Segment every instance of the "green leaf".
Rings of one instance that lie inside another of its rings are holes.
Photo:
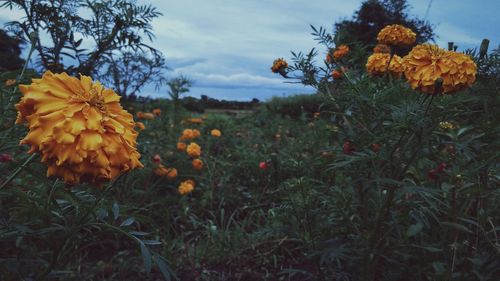
[[[151,254],[149,250],[141,240],[138,240],[140,245],[141,253],[143,259],[146,272],[148,273],[151,271],[152,265],[152,259]]]
[[[135,219],[134,217],[130,217],[126,219],[120,224],[120,227],[127,226],[129,226],[134,223]]]
[[[112,208],[113,215],[115,220],[118,219],[118,218],[120,214],[120,210],[119,205],[115,202],[114,201]]]
[[[410,226],[407,231],[406,233],[406,237],[412,237],[416,235],[421,232],[423,228],[423,224],[419,222],[415,224]]]

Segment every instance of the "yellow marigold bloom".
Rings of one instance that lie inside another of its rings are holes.
[[[367,71],[373,75],[381,75],[388,71],[395,76],[400,76],[404,71],[404,67],[402,63],[402,58],[396,55],[393,55],[392,60],[390,54],[382,53],[373,53],[368,59],[366,66]],[[389,65],[389,59],[391,60]]]
[[[197,144],[193,142],[192,142],[187,146],[186,151],[189,156],[193,158],[196,158],[201,156],[201,147]]]
[[[16,80],[14,79],[9,79],[5,81],[5,85],[8,86],[14,85],[16,82]]]
[[[178,142],[177,145],[177,150],[182,152],[186,150],[187,145],[186,144],[182,142]]]
[[[277,73],[281,71],[283,71],[288,67],[288,63],[282,58],[277,58],[279,59],[274,60],[271,69],[273,73]]]
[[[442,49],[435,45],[425,44],[415,46],[409,54],[405,57],[403,62],[405,69],[405,75],[411,87],[425,93],[434,94],[436,90],[435,88],[436,80],[442,78],[442,93],[444,94],[456,92],[474,83],[476,77],[477,67],[473,60],[468,56],[464,54]]]
[[[398,24],[392,24],[394,25],[389,25],[385,27],[378,33],[377,38],[378,42],[382,44],[400,46],[408,46],[414,44],[416,39],[416,34],[410,29]]]
[[[182,134],[179,140],[187,140],[194,139],[200,136],[201,134],[199,130],[195,129],[185,129]]]
[[[444,130],[447,130],[456,128],[456,126],[452,123],[447,121],[443,121],[439,123],[439,127]]]
[[[193,169],[198,170],[202,170],[204,165],[202,160],[198,159],[193,159],[192,161],[192,165]]]
[[[194,181],[190,180],[182,181],[178,188],[178,191],[180,195],[185,195],[190,193],[194,190],[195,184],[194,186]]]
[[[212,131],[211,129],[211,136],[216,137],[220,137],[221,135],[221,131],[217,129],[213,129]]]
[[[160,109],[156,108],[158,109],[153,109],[152,113],[156,116],[160,116],[161,114],[161,109]]]
[[[87,182],[98,185],[113,178],[126,171],[143,166],[139,160],[140,156],[136,148],[136,139],[138,134],[134,129],[135,122],[130,114],[122,108],[119,102],[120,98],[113,90],[104,88],[98,81],[93,82],[90,77],[81,75],[80,80],[65,73],[57,74],[48,71],[43,74],[42,79],[33,79],[32,85],[18,85],[23,96],[16,106],[18,113],[16,124],[28,122],[29,131],[27,135],[20,143],[31,145],[30,153],[40,152],[42,158],[42,162],[48,165],[47,176],[63,178],[66,184],[75,184],[81,182]]]
[[[140,122],[136,122],[135,125],[138,129],[142,131],[143,130],[147,128],[145,126],[144,123]]]
[[[384,44],[378,44],[374,47],[373,52],[376,53],[389,53],[387,54],[391,53],[391,50],[389,46]]]
[[[346,45],[341,45],[337,47],[333,53],[333,57],[336,59],[339,59],[343,57],[348,54],[349,50],[349,47]]]

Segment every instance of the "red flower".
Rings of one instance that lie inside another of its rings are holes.
[[[9,162],[13,160],[13,158],[10,154],[6,153],[2,153],[4,154],[0,154],[0,163]]]
[[[449,168],[449,165],[443,162],[442,163],[441,162],[437,168],[437,172],[443,173],[445,170]]]
[[[353,151],[354,153],[355,148],[353,147],[351,142],[350,141],[346,141],[345,143],[344,141],[343,148],[343,152],[348,155],[352,155]]]
[[[153,156],[153,162],[157,164],[160,164],[161,163],[161,159],[160,155],[157,154]]]
[[[267,163],[263,161],[264,162],[260,162],[259,164],[259,168],[263,170],[266,170],[268,167]]]
[[[437,172],[436,169],[432,169],[428,171],[427,175],[430,180],[437,180],[438,178]]]

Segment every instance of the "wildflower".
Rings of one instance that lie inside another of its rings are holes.
[[[160,116],[161,114],[161,109],[157,108],[158,109],[153,109],[152,113],[156,116]]]
[[[283,58],[279,58],[275,60],[274,59],[271,69],[273,73],[278,73],[284,77],[286,78],[286,68],[288,68],[288,64]]]
[[[186,144],[182,142],[178,142],[177,145],[177,150],[182,152],[186,150],[187,145]]]
[[[390,54],[379,53],[375,53],[370,55],[366,64],[366,68],[369,73],[373,75],[381,75],[388,71],[395,76],[401,76],[404,71],[404,67],[402,63],[402,58],[396,55],[392,55],[392,60]],[[390,59],[390,64],[388,63]]]
[[[192,130],[193,136],[193,138],[197,138],[201,136],[201,132],[199,130],[195,129]]]
[[[146,128],[143,122],[136,122],[135,125],[138,129],[142,131],[142,130],[146,129]]]
[[[161,163],[161,156],[159,154],[155,154],[157,155],[154,155],[152,159],[153,159],[153,162],[158,164]]]
[[[262,162],[259,163],[259,167],[261,170],[265,170],[268,169],[268,165],[267,162],[262,161]]]
[[[185,195],[191,193],[194,189],[195,185],[194,181],[190,180],[182,181],[178,188],[178,191],[180,195]]]
[[[4,153],[0,154],[0,163],[3,163],[12,161],[13,159],[12,155],[7,153]]]
[[[355,150],[355,149],[350,141],[345,141],[343,145],[343,150],[344,154],[351,155],[352,155]]]
[[[444,130],[448,130],[456,128],[456,127],[453,123],[446,121],[441,121],[443,122],[439,122],[439,127]]]
[[[348,54],[349,50],[349,47],[346,45],[341,45],[337,47],[333,53],[333,57],[336,59],[339,59],[343,57]]]
[[[391,53],[391,50],[389,46],[384,44],[378,44],[374,47],[373,52],[376,53],[387,53],[387,54]]]
[[[187,121],[191,123],[198,124],[199,124],[203,123],[203,119],[201,118],[188,118]]]
[[[177,177],[178,173],[177,169],[173,168],[167,168],[160,164],[159,166],[154,169],[154,173],[159,176],[164,176],[170,179],[173,179]]]
[[[332,78],[337,79],[343,78],[342,77],[342,72],[338,70],[333,70],[331,74]]]
[[[189,156],[193,158],[196,158],[201,156],[201,147],[197,144],[193,142],[192,142],[187,146],[186,151]]]
[[[377,38],[378,42],[382,44],[398,46],[408,46],[414,44],[416,39],[416,34],[412,30],[401,25],[393,24],[394,25],[389,25],[385,27],[378,33]]]
[[[136,148],[136,139],[138,134],[134,129],[135,122],[130,114],[122,108],[119,102],[120,98],[113,90],[104,88],[99,82],[93,82],[90,77],[83,75],[78,79],[70,76],[65,73],[57,74],[48,71],[43,74],[42,79],[34,79],[31,85],[19,85],[23,96],[16,106],[18,113],[16,123],[28,122],[29,131],[27,135],[20,143],[31,145],[30,153],[39,152],[42,156],[42,161],[48,165],[47,176],[62,177],[67,184],[75,184],[83,181],[98,185],[113,178],[126,171],[143,166],[139,161],[140,156]]]
[[[198,170],[202,170],[204,165],[202,160],[198,159],[193,159],[192,161],[192,165],[193,169]]]
[[[467,55],[442,49],[435,45],[425,44],[415,46],[409,54],[404,58],[403,62],[405,69],[405,75],[409,84],[412,88],[428,94],[434,94],[442,91],[443,94],[453,93],[469,86],[474,83],[476,77],[477,67],[473,60]],[[442,79],[442,86],[437,90],[435,86],[438,79]]]
[[[212,131],[211,129],[211,136],[216,137],[220,137],[221,135],[221,131],[217,129],[213,129]]]
[[[6,87],[14,85],[16,82],[16,80],[14,79],[9,79],[5,81],[5,85],[8,86]]]

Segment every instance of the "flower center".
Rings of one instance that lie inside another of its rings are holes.
[[[98,109],[103,113],[107,111],[103,96],[102,96],[101,92],[98,91],[96,87],[92,87],[89,92],[85,92],[82,90],[75,94],[75,95],[72,99],[78,102],[83,102],[89,104],[89,105]]]

